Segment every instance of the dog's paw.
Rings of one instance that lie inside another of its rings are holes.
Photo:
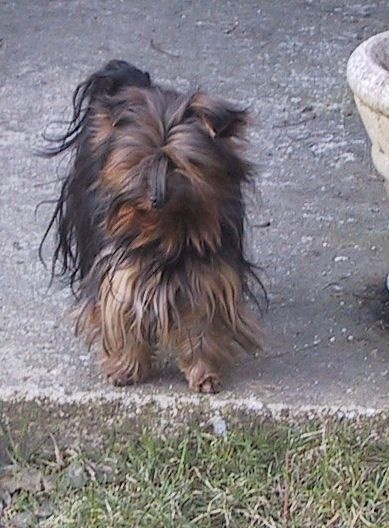
[[[149,358],[145,358],[141,361],[135,361],[127,362],[122,360],[117,362],[111,361],[109,361],[106,357],[102,364],[106,376],[109,383],[116,387],[121,387],[144,382],[150,372],[151,362]]]
[[[198,385],[197,390],[198,392],[206,394],[217,394],[221,389],[221,381],[218,377],[213,375],[209,375],[202,383]]]
[[[215,394],[221,391],[221,381],[218,375],[212,373],[210,374],[206,374],[200,378],[195,377],[189,378],[189,388],[194,391],[199,393],[208,394]]]
[[[127,373],[129,372],[119,372],[121,371],[106,375],[109,383],[116,387],[124,387],[136,383],[132,376]]]

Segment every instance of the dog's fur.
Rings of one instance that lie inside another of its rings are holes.
[[[79,303],[78,330],[86,335],[89,341],[101,340],[103,370],[115,385],[144,381],[149,372],[156,349],[174,349],[191,389],[202,392],[218,391],[222,366],[235,358],[239,350],[258,347],[258,327],[244,300],[246,277],[253,271],[243,254],[243,232],[244,210],[241,186],[249,178],[250,166],[240,155],[241,140],[247,119],[246,112],[200,91],[183,94],[151,84],[149,76],[123,61],[112,61],[79,86],[73,96],[73,117],[66,134],[45,153],[50,157],[71,149],[75,153],[72,167],[64,182],[56,208],[45,237],[53,225],[57,224],[57,243],[53,261],[53,271],[58,260],[63,264],[59,274],[68,274]]]

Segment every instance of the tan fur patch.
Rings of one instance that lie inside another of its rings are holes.
[[[221,367],[245,351],[259,346],[259,330],[254,318],[248,311],[242,296],[242,287],[239,277],[229,266],[223,263],[212,268],[191,263],[187,270],[187,279],[183,285],[176,275],[167,283],[163,278],[162,273],[158,272],[145,279],[142,262],[138,261],[131,266],[118,265],[116,269],[108,270],[101,286],[99,301],[82,328],[93,337],[100,335],[104,352],[103,361],[106,365],[105,370],[113,370],[120,379],[126,371],[130,379],[135,381],[143,377],[138,373],[145,370],[142,359],[145,354],[145,365],[150,362],[149,357],[153,348],[171,349],[177,353],[180,366],[185,373],[191,385],[201,386],[208,377],[216,379]],[[96,324],[101,325],[97,331]]]

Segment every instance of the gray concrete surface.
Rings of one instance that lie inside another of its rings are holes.
[[[122,58],[150,71],[156,81],[183,89],[199,84],[208,90],[249,107],[254,117],[250,135],[250,157],[258,164],[257,194],[249,193],[249,246],[255,260],[262,266],[271,304],[263,320],[266,336],[265,358],[248,358],[234,370],[221,395],[214,398],[213,407],[234,402],[260,412],[263,403],[273,409],[311,407],[389,409],[389,295],[383,286],[389,267],[388,225],[389,209],[381,177],[372,168],[367,140],[346,83],[345,68],[348,55],[362,40],[389,27],[389,6],[386,0],[363,2],[357,0],[219,1],[190,1],[36,0],[2,1],[0,5],[0,168],[0,306],[0,399],[11,414],[10,402],[38,398],[61,402],[93,401],[94,397],[118,401],[156,401],[167,407],[181,398],[190,405],[209,401],[208,397],[188,397],[185,383],[173,364],[161,365],[143,388],[110,389],[96,369],[95,352],[89,353],[81,341],[74,339],[66,312],[72,304],[68,294],[58,283],[48,290],[49,276],[38,260],[37,249],[53,206],[43,206],[35,213],[37,203],[57,196],[57,179],[67,167],[35,157],[32,150],[41,144],[40,134],[52,120],[65,116],[75,84],[110,58]]]

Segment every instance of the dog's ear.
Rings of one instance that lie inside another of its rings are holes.
[[[199,118],[211,137],[241,137],[248,122],[248,114],[246,110],[242,110],[235,107],[231,104],[221,99],[213,98],[202,92],[198,92],[193,95],[190,105],[191,111]]]

